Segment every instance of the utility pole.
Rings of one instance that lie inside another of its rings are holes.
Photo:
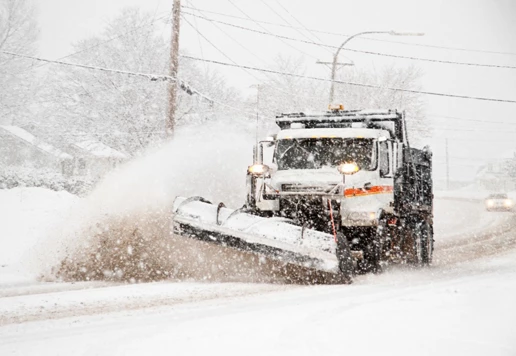
[[[446,164],[446,189],[448,190],[450,189],[449,174],[449,161],[448,142],[448,138],[445,138],[445,146]]]
[[[167,131],[167,135],[171,137],[173,135],[175,127],[175,115],[177,107],[177,90],[178,84],[177,80],[178,68],[179,37],[180,31],[180,11],[181,7],[180,0],[174,0],[172,11],[172,30],[170,52],[170,66],[169,75],[176,80],[168,82],[168,100]]]
[[[255,129],[256,141],[256,145],[258,145],[258,135],[259,119],[260,99],[260,91],[263,87],[263,84],[254,84],[249,87],[251,88],[255,88],[256,90],[256,125]]]

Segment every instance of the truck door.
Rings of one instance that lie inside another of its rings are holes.
[[[379,142],[379,168],[380,178],[393,178],[393,167],[394,169],[393,160],[393,146],[392,141],[388,140]]]

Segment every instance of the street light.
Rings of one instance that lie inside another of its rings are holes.
[[[359,36],[363,35],[372,34],[386,34],[396,36],[424,36],[424,33],[401,32],[391,31],[365,31],[353,35],[346,39],[337,50],[334,56],[332,65],[331,78],[331,84],[329,102],[330,106],[333,102],[334,98],[334,89],[337,61],[338,56],[343,47],[352,39]]]

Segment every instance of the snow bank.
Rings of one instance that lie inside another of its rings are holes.
[[[61,278],[67,280],[81,280],[102,279],[136,281],[169,278],[175,275],[190,276],[182,267],[195,259],[201,259],[207,256],[197,256],[198,252],[190,249],[188,253],[170,235],[171,206],[176,196],[201,195],[214,202],[223,201],[229,206],[238,207],[242,205],[245,194],[245,177],[247,165],[251,162],[254,137],[247,130],[214,125],[185,129],[177,132],[174,139],[162,147],[121,167],[107,176],[84,201],[82,205],[73,211],[67,224],[56,231],[40,250],[38,258],[41,260],[45,278]],[[196,268],[203,266],[200,262],[195,264]]]
[[[15,188],[8,190],[0,190],[0,216],[3,216],[0,226],[0,243],[3,248],[0,249],[0,264],[9,264],[18,262],[24,253],[39,240],[44,237],[45,230],[56,224],[60,223],[66,219],[70,213],[70,207],[80,199],[69,193],[63,191],[57,192],[41,188]]]
[[[15,188],[7,190],[0,189],[0,216],[2,220],[0,227],[0,262],[2,277],[2,282],[12,282],[19,281],[21,276],[29,276],[31,261],[26,259],[26,253],[47,237],[47,232],[53,227],[61,224],[70,217],[71,210],[81,199],[65,191],[57,192],[42,188]]]

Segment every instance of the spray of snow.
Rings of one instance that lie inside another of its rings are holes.
[[[182,240],[170,234],[171,207],[175,196],[201,195],[214,202],[223,201],[229,206],[238,207],[242,205],[245,194],[245,171],[251,159],[254,131],[214,124],[178,131],[172,141],[140,158],[129,163],[108,175],[71,215],[67,223],[52,233],[52,237],[37,247],[39,267],[44,279],[87,280],[107,280],[146,281],[167,278],[217,278],[228,273],[226,268],[222,273],[217,272],[224,263],[233,266],[247,264],[248,256],[235,257],[232,261],[224,256],[216,256],[208,248],[187,248]]]

